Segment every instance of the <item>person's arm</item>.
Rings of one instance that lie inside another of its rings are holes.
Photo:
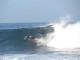
[[[27,36],[25,36],[24,39],[25,41],[27,38]]]

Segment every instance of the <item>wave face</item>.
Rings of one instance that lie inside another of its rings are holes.
[[[43,27],[38,27],[24,28],[11,29],[7,28],[9,29],[0,29],[0,53],[3,53],[1,52],[5,53],[8,52],[6,53],[13,51],[19,52],[23,51],[21,52],[26,51],[34,50],[37,46],[36,47],[36,43],[32,42],[29,42],[27,39],[25,42],[24,38],[25,36],[34,35],[32,36],[42,37],[43,35],[43,37],[48,33],[53,31],[52,27],[50,26],[47,26]]]

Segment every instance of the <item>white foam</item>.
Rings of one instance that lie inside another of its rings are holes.
[[[50,33],[47,34],[45,38],[41,37],[43,38],[38,39],[37,43],[40,45],[40,44],[43,45],[50,47],[59,48],[80,48],[80,22],[76,22],[72,24],[68,24],[68,19],[66,19],[70,17],[68,16],[64,17],[63,17],[60,22],[56,23],[54,25],[53,24],[54,32]]]
[[[66,54],[68,52],[54,52],[56,53],[52,53],[48,54],[50,53],[46,54],[8,54],[0,56],[0,60],[80,60],[80,58],[78,54],[77,55],[73,53],[69,54],[70,55]]]

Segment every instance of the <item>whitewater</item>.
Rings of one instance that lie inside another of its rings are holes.
[[[53,32],[47,34],[45,38],[41,38],[36,42],[42,43],[39,45],[43,45],[48,47],[61,48],[80,48],[80,22],[79,21],[74,23],[70,23],[72,24],[68,23],[68,20],[69,16],[65,16],[67,17],[63,17],[60,21],[61,22],[56,23],[55,22],[52,26],[54,30]],[[66,20],[67,20],[67,21],[66,22]]]

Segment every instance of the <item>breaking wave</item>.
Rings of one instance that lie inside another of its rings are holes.
[[[38,27],[26,28],[12,29],[1,29],[0,32],[0,53],[4,53],[8,52],[6,53],[13,52],[14,54],[14,51],[22,53],[20,52],[23,51],[21,52],[25,51],[29,51],[35,49],[37,46],[36,47],[36,43],[32,42],[27,41],[29,40],[24,40],[24,37],[27,36],[31,35],[36,36],[39,38],[43,36],[43,37],[48,33],[53,31],[52,27],[50,26],[47,26],[43,27]]]
[[[70,23],[69,22],[69,17],[71,16],[67,16],[60,18],[60,22],[56,23],[54,23],[52,24],[54,29],[54,31],[47,34],[45,38],[43,37],[37,40],[37,44],[38,43],[37,45],[42,45],[49,47],[60,48],[80,48],[80,22]]]

